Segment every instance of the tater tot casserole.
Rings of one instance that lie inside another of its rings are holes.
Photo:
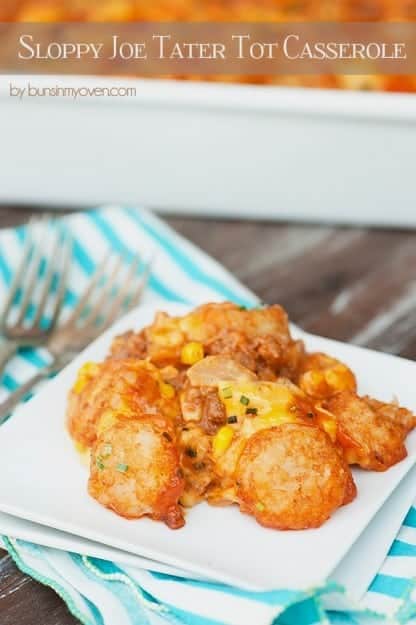
[[[115,338],[104,362],[84,364],[69,394],[67,420],[69,432],[78,450],[89,456],[89,494],[100,503],[125,518],[134,519],[146,516],[165,523],[174,530],[185,525],[186,510],[204,501],[216,506],[235,505],[263,526],[281,530],[298,530],[319,527],[340,507],[351,502],[357,493],[350,466],[355,465],[369,471],[385,471],[406,456],[405,438],[416,425],[416,416],[396,402],[386,403],[358,394],[355,376],[348,366],[323,353],[307,353],[303,342],[292,338],[285,311],[278,305],[247,310],[232,303],[202,305],[180,318],[158,312],[152,324],[137,332],[131,331]]]

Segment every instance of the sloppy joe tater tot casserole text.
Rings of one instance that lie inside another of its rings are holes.
[[[131,519],[145,516],[165,522],[171,529],[184,526],[186,509],[204,500],[213,505],[237,504],[242,512],[252,515],[263,526],[282,530],[320,527],[339,507],[351,502],[357,494],[350,464],[372,471],[384,471],[406,457],[405,438],[416,425],[416,416],[396,403],[384,403],[367,396],[358,396],[355,375],[346,365],[324,353],[307,353],[303,342],[291,338],[286,312],[278,305],[248,310],[231,303],[205,304],[180,318],[158,312],[152,324],[138,332],[131,331],[115,339],[106,361],[86,364],[80,369],[68,399],[68,429],[78,449],[90,453],[89,494],[100,503],[122,516]]]
[[[394,23],[400,22],[409,23],[416,21],[416,5],[414,0],[154,0],[150,2],[146,0],[1,0],[0,5],[0,22],[19,23],[132,23],[139,22],[218,23],[220,29],[221,23],[285,23],[301,22],[308,23],[329,22],[340,23],[351,22],[360,23],[377,22]],[[252,75],[230,74],[217,75],[197,74],[176,74],[168,76],[158,76],[180,80],[212,81],[296,87],[416,93],[416,76],[412,74],[379,74],[376,66],[372,69],[366,68],[367,73],[357,75],[351,74],[274,74]]]

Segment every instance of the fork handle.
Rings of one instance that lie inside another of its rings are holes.
[[[59,361],[54,359],[50,364],[42,369],[25,382],[4,401],[0,405],[0,425],[5,421],[15,408],[29,393],[34,386],[53,373],[55,373],[59,367]]]
[[[7,364],[10,359],[16,352],[18,348],[18,343],[14,341],[9,341],[7,340],[0,344],[0,374],[2,374]]]

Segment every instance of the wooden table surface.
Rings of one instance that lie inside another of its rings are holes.
[[[279,302],[288,310],[292,320],[308,331],[416,359],[416,232],[292,224],[279,224],[176,218],[169,218],[168,223],[220,261],[244,283],[268,303]],[[53,591],[38,584],[18,571],[7,554],[0,552],[0,625],[74,625],[78,622],[69,614],[64,604]],[[25,221],[30,214],[29,210],[20,211],[0,207],[0,227]]]

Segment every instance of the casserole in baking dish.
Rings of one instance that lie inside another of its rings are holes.
[[[414,0],[225,0],[157,0],[153,2],[142,0],[7,0],[0,5],[0,21],[21,22],[130,22],[138,21],[205,22],[315,22],[330,21],[337,22],[392,21],[407,22],[416,20],[416,4]],[[375,74],[357,75],[324,74],[320,75],[244,75],[216,76],[199,75],[175,76],[182,79],[205,80],[218,80],[222,82],[241,82],[259,84],[362,90],[375,90],[399,92],[416,92],[416,77],[412,75],[386,75]]]

